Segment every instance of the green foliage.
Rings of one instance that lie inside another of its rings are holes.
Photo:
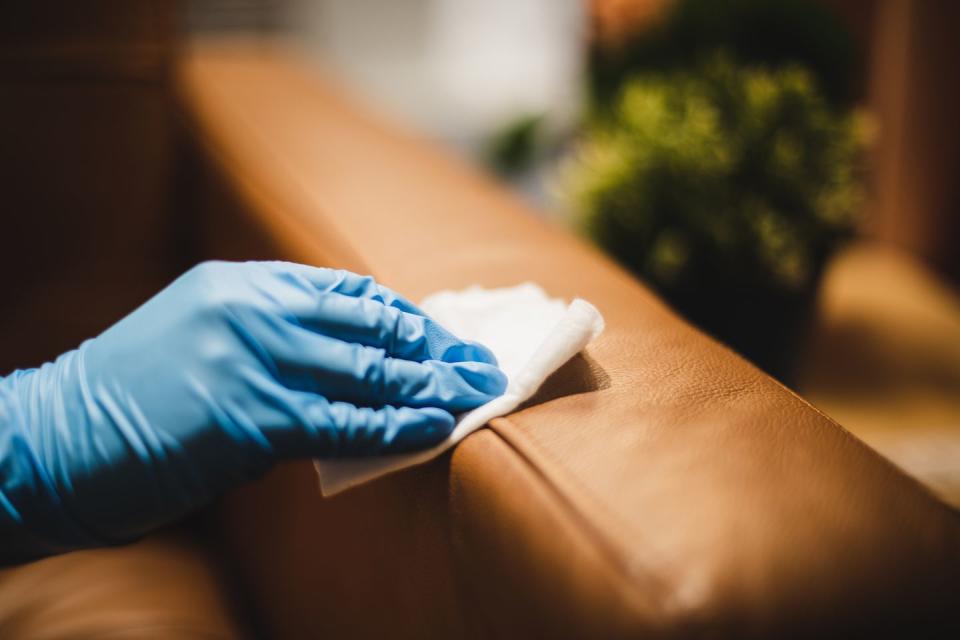
[[[514,174],[527,168],[532,164],[537,154],[538,137],[542,132],[544,121],[544,114],[536,114],[523,116],[509,122],[501,130],[497,131],[487,145],[485,152],[487,163],[497,172],[504,175]]]
[[[809,70],[828,101],[835,106],[849,106],[861,90],[858,80],[862,75],[861,64],[854,42],[844,27],[822,3],[811,0],[672,0],[664,18],[656,24],[640,32],[621,47],[593,49],[590,60],[590,84],[595,108],[602,111],[619,92],[625,80],[640,71],[688,68],[719,49],[726,51],[740,63],[756,67],[772,68],[788,65],[800,65]]]
[[[781,292],[800,291],[814,287],[826,257],[852,231],[863,196],[859,168],[867,131],[862,116],[836,112],[818,90],[810,72],[796,65],[770,70],[740,67],[729,56],[716,55],[697,68],[645,73],[627,80],[609,115],[588,125],[581,143],[562,173],[563,183],[581,225],[604,249],[667,295],[723,287]]]

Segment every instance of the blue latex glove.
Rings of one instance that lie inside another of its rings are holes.
[[[361,456],[409,451],[430,446],[444,439],[454,427],[453,413],[477,407],[503,392],[507,382],[487,348],[458,340],[407,301],[365,276],[287,263],[206,263],[193,269],[108,331],[38,369],[15,372],[0,382],[0,552],[8,561],[76,548],[127,541],[206,502],[230,486],[260,474],[274,462],[283,458]]]

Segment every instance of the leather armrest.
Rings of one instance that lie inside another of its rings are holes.
[[[245,576],[269,637],[369,636],[436,637],[608,637],[841,635],[864,631],[939,629],[955,623],[960,597],[960,524],[956,513],[801,398],[679,319],[642,285],[582,242],[546,224],[509,193],[448,156],[365,113],[297,58],[263,45],[199,45],[179,69],[179,95],[197,141],[238,205],[213,218],[207,246],[212,255],[226,251],[225,241],[245,230],[267,241],[267,255],[366,272],[415,299],[437,289],[536,281],[555,296],[588,298],[602,310],[609,326],[602,338],[548,381],[535,401],[467,439],[451,455],[327,500],[320,498],[309,463],[288,464],[228,498],[222,510],[225,540]]]

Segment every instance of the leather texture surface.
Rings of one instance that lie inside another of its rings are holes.
[[[321,499],[308,463],[287,465],[224,501],[222,533],[257,606],[262,630],[270,637],[771,637],[940,632],[955,624],[960,606],[960,520],[955,512],[812,406],[720,345],[686,325],[641,285],[582,242],[552,227],[492,181],[359,109],[311,67],[267,45],[198,45],[179,70],[182,109],[235,205],[221,207],[219,223],[207,223],[206,251],[217,258],[277,257],[368,272],[414,299],[441,288],[505,286],[532,279],[554,296],[589,298],[605,315],[608,330],[587,352],[562,368],[527,406],[465,440],[450,456],[326,500]],[[264,237],[264,255],[233,254],[230,236],[243,233]]]
[[[847,248],[832,264],[826,275],[820,302],[820,314],[797,381],[802,392],[864,441],[929,486],[947,503],[960,508],[960,297],[926,265],[910,255],[877,242],[861,241]]]
[[[0,571],[0,637],[12,640],[146,639],[169,640],[219,640],[246,638],[246,632],[239,625],[205,551],[188,536],[181,533],[166,532],[123,547],[75,552]]]

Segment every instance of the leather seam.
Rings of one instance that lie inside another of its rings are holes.
[[[547,467],[558,466],[554,459],[534,442],[523,435],[516,422],[508,416],[502,416],[491,420],[487,426],[524,461],[526,465],[543,483],[556,500],[577,524],[577,528],[589,539],[614,570],[617,577],[626,584],[634,597],[649,596],[653,592],[660,597],[651,598],[659,610],[663,609],[663,594],[670,593],[670,587],[662,577],[645,563],[641,568],[628,560],[621,548],[603,533],[606,527],[596,525],[577,501],[585,501],[602,509],[604,520],[623,537],[636,537],[636,533],[593,492],[578,483],[559,483]],[[644,580],[654,585],[655,589],[644,589],[637,585],[635,579],[641,572]],[[571,498],[570,493],[580,493],[579,499]]]

